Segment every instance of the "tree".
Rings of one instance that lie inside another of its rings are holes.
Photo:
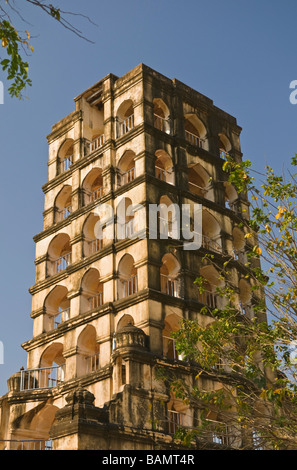
[[[2,48],[5,52],[6,57],[0,61],[3,70],[6,74],[7,80],[11,82],[8,91],[11,97],[23,98],[23,93],[26,87],[33,85],[29,75],[29,63],[27,58],[34,50],[30,41],[31,39],[29,31],[26,29],[22,31],[14,25],[16,18],[20,19],[22,22],[26,22],[12,0],[5,0],[5,8],[0,2],[0,37],[2,44]],[[82,16],[90,21],[92,21],[84,15],[64,11],[57,7],[37,0],[24,0],[29,4],[39,7],[41,11],[47,14],[64,27],[76,35],[90,42],[90,40],[83,36],[82,32],[70,22],[66,19],[70,15]]]
[[[162,376],[167,380],[175,395],[196,410],[197,425],[190,429],[180,428],[175,437],[186,444],[198,441],[199,445],[209,447],[210,440],[245,449],[297,449],[297,404],[296,363],[295,354],[297,342],[297,208],[296,200],[297,188],[296,175],[297,155],[291,161],[291,169],[280,175],[276,174],[271,167],[266,167],[263,174],[253,173],[250,161],[236,162],[229,155],[222,168],[227,173],[229,182],[234,185],[241,196],[245,193],[251,195],[250,218],[240,217],[237,225],[245,235],[245,249],[241,256],[242,263],[230,256],[216,262],[211,254],[205,256],[205,263],[215,264],[220,273],[221,287],[217,287],[217,294],[221,300],[219,308],[202,307],[199,320],[184,320],[178,332],[173,334],[178,352],[184,356],[195,376],[192,383],[175,374]],[[249,300],[239,304],[239,290],[232,275],[233,270],[240,271],[241,282],[249,286]],[[200,292],[205,290],[204,278],[198,277],[195,281]]]

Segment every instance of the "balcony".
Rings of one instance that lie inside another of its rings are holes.
[[[131,115],[122,121],[117,120],[117,136],[118,138],[121,137],[130,131],[134,128],[134,114],[131,114]]]
[[[87,365],[87,374],[93,372],[94,372],[100,369],[100,356],[99,352],[91,356],[86,357]]]
[[[93,202],[101,198],[103,194],[103,187],[100,187],[95,190],[92,191],[89,195],[89,203]]]
[[[57,222],[59,222],[67,218],[71,213],[71,205],[68,206],[62,209],[57,211]]]
[[[198,292],[198,301],[202,304],[207,306],[211,308],[217,308],[218,306],[218,296],[214,293],[206,290],[202,293]]]
[[[182,423],[182,418],[181,413],[173,410],[169,410],[167,411],[168,423],[168,433],[172,435],[175,434],[175,433],[181,425]]]
[[[103,292],[98,292],[100,293],[96,294],[88,299],[89,303],[89,306],[90,310],[96,309],[103,305]]]
[[[52,261],[53,274],[56,274],[66,269],[71,263],[71,252],[70,252],[60,257],[56,260]]]
[[[69,320],[70,316],[70,308],[65,308],[67,309],[60,310],[57,314],[53,315],[50,316],[50,330],[56,329],[59,325],[65,321]]]
[[[65,372],[65,365],[60,365],[62,366],[57,366],[40,368],[24,370],[21,370],[21,374],[20,391],[24,391],[42,389],[52,388],[57,386],[64,382]]]
[[[221,422],[209,420],[206,421],[210,424],[208,424],[207,429],[206,431],[208,440],[211,440],[213,443],[228,446],[230,446],[232,441],[230,431],[230,427],[226,424]]]
[[[89,255],[92,255],[98,252],[102,249],[102,240],[101,238],[97,238],[93,240],[86,242],[88,243]]]
[[[134,274],[136,275],[132,275],[129,279],[121,279],[119,280],[121,287],[120,292],[121,290],[121,293],[120,298],[124,298],[131,295],[135,294],[137,291],[137,274]]]
[[[91,153],[104,145],[105,141],[105,136],[106,135],[102,134],[90,142],[89,143],[89,152]]]
[[[194,134],[186,130],[185,133],[185,139],[192,145],[202,148],[204,148],[205,144],[205,140]]]
[[[154,127],[165,133],[170,134],[170,124],[169,120],[156,114],[154,114]]]
[[[59,173],[63,173],[69,169],[73,162],[73,155],[69,156],[68,156],[65,158],[60,162]]]
[[[52,441],[50,440],[38,439],[34,439],[16,440],[12,439],[10,440],[0,440],[0,450],[52,450]]]
[[[183,360],[183,355],[178,354],[176,350],[176,344],[175,340],[171,337],[164,335],[163,336],[163,355],[167,358],[173,360]]]
[[[217,252],[218,253],[222,253],[222,248],[220,244],[216,241],[204,235],[202,235],[202,247],[208,250]]]
[[[120,175],[119,184],[120,187],[124,185],[129,183],[135,179],[135,168],[133,167],[124,173]]]
[[[179,284],[177,280],[172,278],[169,276],[162,274],[160,274],[161,288],[161,292],[174,297],[178,297],[178,290]]]

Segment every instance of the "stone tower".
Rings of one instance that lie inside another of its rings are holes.
[[[108,75],[75,98],[75,110],[53,126],[49,136],[48,180],[43,187],[45,200],[43,229],[36,237],[36,281],[30,289],[32,300],[33,337],[22,345],[28,354],[27,367],[8,379],[8,393],[0,399],[1,409],[0,446],[7,448],[45,448],[50,442],[53,449],[138,449],[171,448],[173,434],[178,425],[192,426],[200,416],[173,396],[156,374],[159,367],[169,368],[190,381],[194,373],[190,364],[177,355],[171,333],[177,330],[182,319],[199,319],[201,306],[217,307],[223,300],[214,293],[220,282],[216,268],[203,262],[205,252],[211,252],[218,263],[223,263],[226,256],[233,257],[231,273],[234,283],[239,286],[238,305],[245,314],[252,315],[251,290],[240,269],[246,260],[244,234],[240,225],[241,217],[248,218],[248,203],[226,180],[222,167],[226,152],[241,161],[240,130],[235,118],[215,106],[210,99],[175,79],[170,79],[142,64],[121,77]],[[201,248],[194,250],[186,250],[181,229],[169,208],[172,203],[176,206],[202,204],[202,227]],[[149,231],[151,205],[158,205],[156,234]],[[193,282],[201,274],[209,287],[201,296]]]

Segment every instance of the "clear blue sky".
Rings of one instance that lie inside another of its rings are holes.
[[[22,366],[26,367],[26,354],[19,345],[32,337],[31,297],[27,289],[35,283],[35,246],[32,237],[42,230],[43,194],[40,187],[47,181],[47,166],[48,150],[46,138],[52,125],[74,109],[73,98],[109,73],[121,76],[142,62],[170,78],[176,78],[212,99],[215,104],[236,117],[243,129],[241,141],[244,158],[251,160],[256,169],[261,170],[267,163],[278,169],[288,165],[291,157],[297,152],[297,106],[289,103],[290,82],[297,79],[297,0],[209,0],[205,1],[197,0],[83,0],[57,0],[57,4],[63,9],[88,15],[98,26],[76,16],[70,18],[94,44],[78,38],[33,6],[22,6],[23,15],[29,24],[18,24],[31,32],[34,52],[29,59],[33,86],[27,90],[28,99],[21,101],[9,99],[7,86],[1,71],[0,77],[5,87],[5,102],[0,106],[1,204],[1,263],[0,282],[1,308],[0,339],[4,345],[4,364],[0,366],[0,395],[7,392],[6,380]],[[24,1],[16,0],[16,5],[22,5]]]

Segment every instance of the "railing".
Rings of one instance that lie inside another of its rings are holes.
[[[215,251],[220,253],[222,252],[222,248],[220,244],[214,240],[204,235],[202,235],[202,247],[208,250]]]
[[[71,252],[70,252],[66,254],[54,261],[52,261],[53,269],[53,273],[55,274],[60,272],[68,267],[71,263]]]
[[[135,233],[134,220],[132,217],[125,225],[125,234],[126,238],[133,237],[134,233]]]
[[[181,415],[181,413],[173,410],[169,410],[167,411],[168,423],[168,433],[171,434],[175,434],[175,433],[178,429],[180,426],[182,422]]]
[[[99,352],[89,357],[86,357],[87,363],[87,373],[90,373],[96,371],[100,369],[100,354]]]
[[[204,146],[205,140],[194,134],[186,130],[185,133],[185,137],[187,141],[193,145],[197,146],[198,147],[204,148]]]
[[[197,194],[203,197],[204,197],[207,192],[208,192],[209,188],[202,187],[190,181],[189,180],[189,184],[188,182],[190,192],[194,193],[192,194]]]
[[[217,297],[217,295],[212,292],[206,290],[202,293],[198,292],[198,301],[203,304],[211,308],[217,308],[218,304]]]
[[[178,281],[175,279],[173,279],[169,276],[162,274],[160,275],[161,287],[161,292],[176,297],[178,297]]]
[[[89,307],[91,311],[92,310],[98,308],[102,305],[103,305],[103,292],[100,292],[96,294],[88,299],[89,303]]]
[[[48,367],[32,369],[25,370],[21,370],[21,376],[20,391],[25,391],[30,390],[50,388],[55,387],[63,382],[64,382],[65,370],[65,364],[60,366]]]
[[[103,146],[105,142],[105,138],[104,134],[102,134],[90,142],[90,153]]]
[[[173,238],[173,222],[172,220],[168,220],[168,218],[160,217],[159,222],[160,220],[160,234],[164,235],[162,236],[167,236],[171,238]]]
[[[52,450],[52,441],[50,440],[38,439],[32,439],[20,440],[12,439],[10,440],[0,440],[0,450]]]
[[[122,186],[134,180],[135,178],[135,169],[134,167],[130,169],[123,174],[120,175],[120,182],[119,186]]]
[[[100,187],[90,193],[89,196],[89,202],[93,202],[97,200],[102,197],[103,193],[103,187]]]
[[[137,291],[137,274],[135,274],[128,279],[126,280],[120,280],[120,282],[122,285],[123,289],[121,298],[129,296],[136,293]]]
[[[207,437],[213,442],[217,444],[230,445],[231,443],[230,427],[227,424],[220,422],[210,420],[206,420],[210,423],[207,427]]]
[[[51,315],[50,320],[50,329],[55,329],[63,322],[69,320],[70,316],[70,308],[67,308],[60,311],[56,314],[55,315]]]
[[[102,249],[102,240],[101,238],[97,238],[88,242],[89,251],[89,255],[96,253]]]
[[[117,120],[117,137],[121,137],[134,128],[134,114],[133,114],[129,116],[129,117],[122,121]]]
[[[167,119],[160,116],[156,114],[154,114],[154,127],[165,133],[170,134],[170,121]]]
[[[72,164],[73,160],[73,155],[72,155],[63,159],[60,163],[60,173],[63,173],[69,169]]]
[[[176,342],[173,338],[163,335],[163,354],[166,358],[176,360],[183,360],[183,355],[177,353],[176,348]]]
[[[228,152],[224,151],[225,150],[220,149],[219,154],[220,152],[220,158],[225,159],[223,160],[227,160],[227,158]]]
[[[62,209],[57,211],[57,221],[61,221],[67,218],[71,213],[71,205],[68,206]]]

